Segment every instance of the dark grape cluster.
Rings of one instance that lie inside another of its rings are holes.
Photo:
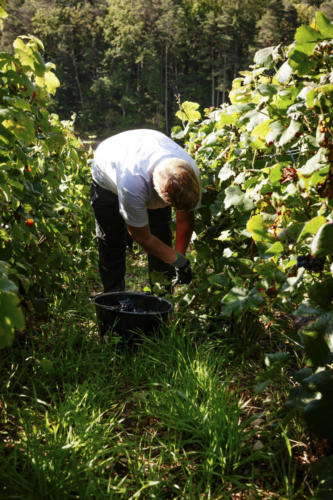
[[[325,260],[325,258],[315,257],[311,256],[311,254],[306,254],[308,255],[303,255],[297,256],[297,267],[303,267],[308,270],[316,272],[318,272],[322,271],[324,266]]]

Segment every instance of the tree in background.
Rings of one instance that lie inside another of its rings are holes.
[[[173,5],[173,0],[161,0],[157,14],[156,22],[154,24],[158,51],[160,55],[163,79],[164,95],[164,111],[165,131],[169,133],[169,110],[172,114],[172,107],[168,103],[174,98],[174,94],[178,89],[178,63],[180,62],[181,50],[181,46],[183,41],[184,31],[183,27],[185,21],[184,16],[184,12],[181,6]]]
[[[162,0],[156,3],[149,0],[138,0],[130,2],[124,1],[110,1],[104,27],[104,35],[105,43],[108,47],[103,62],[102,83],[107,82],[114,99],[114,105],[110,107],[110,121],[114,123],[120,120],[125,124],[136,115],[139,123],[149,121],[159,128],[169,129],[169,117],[171,112],[170,105],[174,91],[177,86],[178,64],[182,57],[182,47],[184,43],[184,13],[181,6],[177,5],[171,0]]]
[[[4,23],[5,27],[2,32],[2,35],[0,39],[0,46],[1,50],[11,53],[13,52],[13,48],[12,44],[18,35],[32,33],[33,29],[32,24],[32,19],[35,9],[31,1],[29,0],[10,0],[6,5],[7,16]]]
[[[225,0],[211,0],[190,2],[187,0],[183,0],[183,4],[186,15],[188,30],[188,44],[190,48],[187,53],[187,65],[183,77],[185,81],[186,98],[198,100],[205,106],[218,105],[225,101],[232,79],[237,75],[239,70],[247,64],[249,59],[249,47],[253,44],[256,24],[262,12],[266,2],[260,0],[256,2],[252,0],[237,1]]]
[[[76,112],[78,116],[78,124],[82,126],[82,122],[91,127],[93,126],[93,119],[91,111],[90,87],[99,72],[100,63],[104,50],[102,34],[102,27],[99,21],[104,13],[103,2],[96,3],[72,1],[70,6],[61,0],[46,1],[38,4],[33,19],[34,32],[44,41],[46,55],[54,60],[57,66],[57,73],[62,83],[61,89],[57,97],[57,110],[64,114]]]
[[[300,23],[310,23],[315,15],[316,10],[320,10],[326,14],[331,21],[333,20],[333,0],[291,0],[292,4],[295,6]]]
[[[258,31],[256,41],[256,47],[264,47],[276,45],[282,43],[285,45],[289,44],[292,40],[296,29],[298,25],[297,12],[296,8],[289,2],[285,3],[281,0],[275,0],[271,1],[264,14],[258,22],[257,27]]]

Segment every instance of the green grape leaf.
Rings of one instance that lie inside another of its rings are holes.
[[[218,137],[216,133],[217,132],[213,132],[209,134],[208,135],[202,142],[202,145],[205,146],[211,146],[216,144],[217,142],[218,144]]]
[[[306,101],[307,107],[311,109],[313,108],[315,104],[315,100],[317,96],[317,92],[313,89],[312,89],[308,91],[306,95]]]
[[[323,366],[329,362],[330,358],[330,350],[324,338],[323,331],[322,333],[321,328],[317,328],[315,323],[312,325],[301,330],[300,333],[306,352],[310,360],[313,367],[316,368],[320,366]]]
[[[280,255],[284,252],[284,248],[282,244],[278,241],[277,241],[265,251],[265,255],[270,256],[276,256]]]
[[[7,293],[16,294],[17,292],[17,288],[16,286],[7,276],[3,275],[0,278],[0,291],[3,293]]]
[[[17,295],[17,286],[8,278],[7,273],[9,268],[6,263],[0,261],[0,272],[1,276],[0,281],[0,348],[6,347],[11,345],[13,341],[15,329],[22,329],[25,323],[23,314],[19,306],[19,299]]]
[[[13,133],[19,141],[23,141],[26,145],[30,145],[34,140],[36,136],[35,132],[35,128],[34,121],[29,118],[27,114],[20,113],[20,118],[15,120],[9,120],[4,122]]]
[[[233,287],[222,299],[222,305],[221,314],[228,317],[233,314],[239,315],[248,310],[257,307],[264,302],[264,298],[260,295],[258,291],[254,288],[249,291],[244,288],[237,287]]]
[[[226,209],[230,208],[232,206],[248,211],[252,210],[253,206],[253,201],[247,197],[246,193],[245,193],[237,186],[231,186],[225,189],[225,195],[224,205]]]
[[[299,236],[297,241],[300,242],[306,238],[316,233],[322,225],[326,223],[326,218],[322,216],[318,216],[306,222]]]
[[[263,113],[259,112],[255,110],[251,110],[243,116],[242,122],[248,122],[246,126],[247,131],[251,131],[256,127],[264,122],[267,122],[267,116]]]
[[[313,285],[309,288],[309,297],[312,303],[314,303],[325,309],[329,309],[332,307],[333,295],[333,278],[329,277],[322,282],[318,282]]]
[[[222,182],[229,179],[231,177],[235,176],[235,172],[227,165],[224,165],[219,172],[218,176],[219,178]]]
[[[8,15],[4,8],[1,5],[0,7],[0,19],[4,19],[4,18],[8,17]]]
[[[298,173],[302,175],[304,177],[311,177],[313,173],[322,168],[326,162],[325,154],[325,150],[323,149],[319,149],[318,151],[311,159],[306,162],[304,166],[299,169],[298,168]]]
[[[256,65],[263,66],[267,68],[271,67],[273,63],[273,55],[274,47],[268,47],[261,49],[256,52],[254,57],[254,61]]]
[[[325,38],[332,39],[333,37],[333,25],[325,15],[325,14],[319,11],[317,12],[316,13],[316,21],[317,27],[319,31]]]
[[[272,185],[275,186],[279,185],[282,177],[282,164],[278,163],[278,164],[272,166],[269,173],[269,179]]]
[[[60,85],[60,83],[56,75],[51,71],[47,71],[44,76],[45,84],[48,92],[52,95],[54,95],[57,89]]]
[[[221,273],[219,274],[213,274],[209,276],[208,275],[208,280],[211,284],[216,286],[225,287],[228,285],[229,281],[228,277],[224,274],[226,273]]]
[[[267,120],[259,124],[255,127],[254,128],[251,133],[251,136],[255,136],[259,138],[261,139],[259,140],[265,140],[266,137],[270,131],[270,126],[271,120]]]
[[[270,84],[260,84],[258,87],[258,89],[259,93],[263,96],[267,96],[271,97],[277,93],[279,89],[280,88],[276,85]]]
[[[288,127],[282,134],[279,141],[279,146],[283,146],[290,142],[296,135],[300,130],[302,126],[300,122],[293,120],[292,120],[289,125]]]
[[[198,112],[199,106],[199,104],[194,102],[186,101],[184,102],[183,102],[181,106],[181,110],[176,113],[176,115],[180,120],[189,122],[194,123],[201,119],[201,114],[199,110]]]
[[[236,112],[222,112],[219,118],[218,125],[219,127],[223,127],[225,125],[235,125],[237,122],[238,117],[238,113]]]
[[[251,234],[254,241],[263,241],[267,239],[267,232],[262,215],[258,214],[251,217],[248,222],[246,226],[247,231]]]
[[[3,141],[4,142],[9,145],[10,144],[15,142],[15,135],[5,126],[3,126],[0,122],[0,137]]]
[[[4,96],[3,99],[3,103],[10,107],[16,108],[24,111],[28,111],[31,112],[31,106],[29,102],[26,99],[18,97],[12,97]],[[11,110],[6,110],[9,111]]]
[[[289,81],[293,73],[293,70],[288,61],[285,61],[280,68],[277,73],[275,79],[281,84],[287,84]]]
[[[305,53],[305,47],[304,50],[298,50],[299,46],[292,50],[289,54],[289,63],[292,68],[300,75],[305,75],[310,74],[312,70],[315,66],[315,62],[309,59],[309,54]],[[316,44],[312,44],[311,49],[313,53],[314,52]]]
[[[296,29],[295,40],[298,44],[295,46],[306,44],[316,43],[318,41],[322,39],[321,34],[316,30],[307,25],[303,25]]]
[[[270,130],[266,137],[266,142],[268,143],[272,142],[273,144],[277,139],[282,134],[285,129],[284,128],[283,122],[279,120],[278,120],[271,122],[269,126]]]
[[[314,238],[311,245],[311,254],[314,256],[320,257],[332,254],[333,252],[333,222],[328,222],[323,225],[319,229]]]
[[[23,66],[27,66],[31,69],[33,70],[35,69],[35,65],[34,56],[32,52],[29,47],[25,44],[21,37],[19,37],[14,41],[13,45],[15,52],[16,55],[22,64]]]

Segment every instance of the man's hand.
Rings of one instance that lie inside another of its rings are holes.
[[[187,258],[186,261],[184,265],[180,267],[175,267],[176,273],[176,278],[172,281],[173,286],[179,285],[182,284],[189,284],[192,280],[192,272],[190,262]]]

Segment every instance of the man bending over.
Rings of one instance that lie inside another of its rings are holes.
[[[174,284],[189,284],[192,278],[190,263],[185,256],[194,227],[194,209],[200,206],[201,193],[199,171],[195,162],[187,152],[163,133],[147,129],[138,129],[120,133],[105,140],[97,147],[92,164],[91,204],[95,214],[99,256],[99,269],[105,292],[125,290],[125,262],[128,233],[148,253],[149,277],[155,271],[162,273],[170,280],[175,276]],[[171,206],[176,210],[176,231],[175,250],[172,246],[172,235],[170,227],[171,215]]]

